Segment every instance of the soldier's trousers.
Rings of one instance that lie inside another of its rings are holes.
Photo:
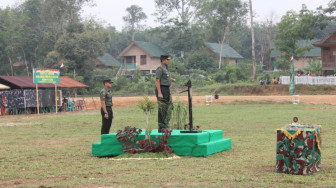
[[[113,115],[112,107],[110,106],[106,106],[106,109],[108,113],[108,118],[107,120],[104,116],[105,114],[102,108],[101,108],[102,124],[101,130],[101,134],[109,134],[110,128],[112,123]]]
[[[164,98],[159,98],[157,88],[155,91],[158,102],[158,127],[159,131],[161,129],[169,128],[169,122],[171,118],[172,108],[173,108],[172,99],[170,92],[169,86],[162,86],[161,84],[161,90],[163,97]]]

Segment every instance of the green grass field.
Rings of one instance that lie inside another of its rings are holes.
[[[224,138],[232,138],[233,149],[205,157],[183,157],[179,159],[167,160],[125,160],[117,161],[110,158],[91,157],[91,143],[100,141],[100,135],[101,117],[97,110],[93,111],[39,115],[25,115],[0,117],[0,187],[102,187],[106,186],[119,187],[160,187],[164,186],[183,187],[303,187],[309,186],[322,187],[334,187],[336,183],[336,167],[335,163],[336,149],[335,141],[336,107],[321,105],[257,104],[220,105],[218,106],[204,106],[194,107],[194,125],[198,125],[203,129],[218,129],[223,130]],[[291,122],[294,116],[299,117],[299,123],[322,124],[322,166],[321,171],[309,176],[294,175],[275,173],[275,167],[276,129],[281,127]],[[110,132],[114,132],[129,125],[141,128],[145,128],[145,115],[135,107],[114,109],[115,118]],[[152,127],[156,128],[156,112],[150,116]]]

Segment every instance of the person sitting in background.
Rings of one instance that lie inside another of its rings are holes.
[[[266,85],[269,85],[271,82],[269,78],[266,78]]]
[[[272,80],[273,84],[276,84],[274,85],[278,84],[278,80],[274,77]]]
[[[65,97],[63,97],[62,110],[63,111],[67,111],[68,99]]]
[[[68,104],[73,105],[75,104],[75,101],[72,100],[70,96],[69,96],[67,100],[68,102]]]
[[[260,85],[264,85],[265,82],[263,78],[261,78],[259,82],[260,82]]]
[[[217,92],[215,92],[215,96],[214,94],[215,99],[219,99],[219,93]]]

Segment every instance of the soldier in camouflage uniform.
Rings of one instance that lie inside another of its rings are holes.
[[[169,123],[171,116],[172,106],[172,99],[170,91],[170,86],[172,81],[176,81],[175,79],[171,78],[171,76],[168,70],[168,66],[170,62],[171,57],[168,55],[161,55],[161,64],[156,70],[156,89],[155,91],[158,102],[158,131],[162,133],[162,129],[166,129],[169,128]]]
[[[107,79],[103,81],[104,85],[104,87],[101,91],[100,93],[101,107],[102,123],[101,134],[109,134],[110,129],[112,122],[112,118],[113,120],[114,116],[112,109],[113,104],[112,101],[112,94],[110,90],[112,86],[112,81],[109,79]]]

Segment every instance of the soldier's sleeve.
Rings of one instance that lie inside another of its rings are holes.
[[[162,71],[163,73],[162,68],[161,66],[157,68],[156,71],[156,77],[157,79],[161,79],[162,75]]]
[[[100,94],[100,99],[101,101],[105,101],[106,97],[106,91],[101,91]]]

